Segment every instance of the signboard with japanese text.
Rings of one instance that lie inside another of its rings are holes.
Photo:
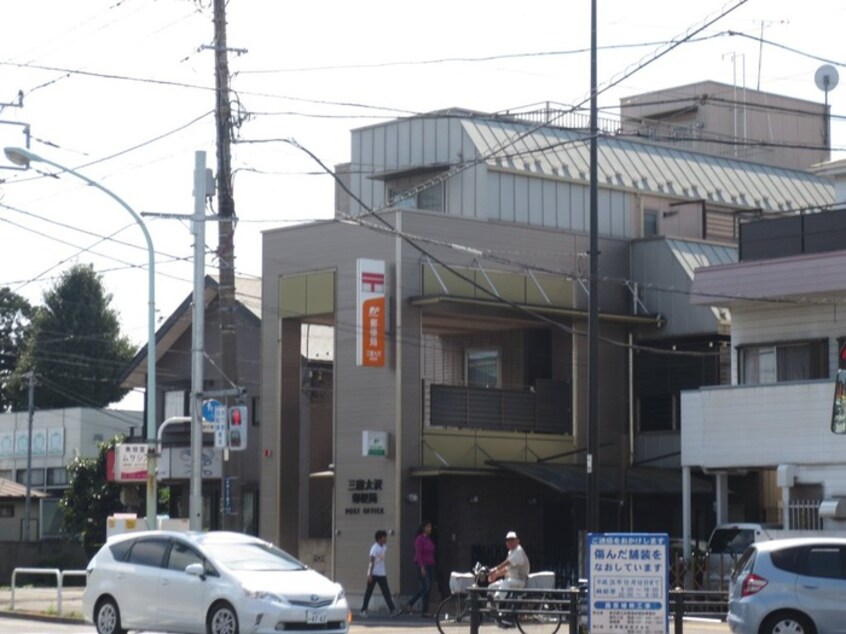
[[[358,259],[356,277],[357,317],[357,334],[356,358],[358,366],[381,367],[385,366],[385,331],[386,323],[385,262],[381,260]]]
[[[669,591],[668,582],[669,540],[667,534],[635,533],[590,533],[588,537],[588,598],[589,604],[588,629],[592,634],[623,633],[650,634],[666,634],[668,626],[668,611]]]
[[[344,509],[344,515],[384,515],[384,501],[380,499],[383,489],[383,481],[379,478],[354,478],[347,481],[347,491],[349,496],[347,505]]]
[[[120,443],[115,446],[115,463],[114,470],[116,482],[132,482],[145,481],[147,476],[147,446],[143,444]]]
[[[157,467],[158,480],[190,480],[192,468],[192,460],[191,449],[187,447],[179,448],[163,448]],[[201,476],[203,480],[222,478],[222,452],[209,447],[204,447],[201,454]]]

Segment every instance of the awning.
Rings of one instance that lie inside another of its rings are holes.
[[[586,471],[584,465],[571,465],[557,464],[489,461],[488,464],[537,481],[565,494],[586,494]],[[682,495],[682,475],[680,470],[651,467],[632,467],[627,470],[627,490],[629,494]],[[620,492],[621,482],[619,470],[613,467],[601,467],[597,473],[597,487],[600,494],[615,494]],[[710,494],[712,490],[711,484],[695,477],[691,477],[691,494]]]

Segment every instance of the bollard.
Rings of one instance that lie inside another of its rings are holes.
[[[470,612],[470,634],[478,634],[481,620],[479,595],[475,588],[469,588]]]
[[[569,625],[569,634],[578,634],[579,630],[579,601],[580,595],[579,588],[575,586],[571,586],[568,591],[569,599],[568,621]]]
[[[684,597],[685,593],[680,587],[676,587],[671,591],[671,595],[673,595],[674,611],[674,634],[683,634]]]

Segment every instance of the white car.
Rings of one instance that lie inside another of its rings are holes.
[[[83,596],[84,617],[95,624],[98,634],[119,634],[136,629],[194,634],[260,634],[320,631],[324,634],[339,634],[348,632],[350,613],[343,588],[271,544],[255,537],[233,532],[196,532],[147,531],[126,534],[110,538],[87,565],[87,583]]]

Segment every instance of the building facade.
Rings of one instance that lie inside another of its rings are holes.
[[[30,519],[31,537],[38,538],[59,535],[62,523],[57,504],[67,486],[67,466],[75,457],[92,458],[98,456],[99,444],[117,435],[129,437],[142,435],[143,427],[142,413],[131,411],[84,408],[64,408],[66,409],[34,411],[30,439],[29,412],[0,413],[0,477],[26,487],[27,481],[27,464],[31,464],[30,489],[37,492],[30,505]],[[14,518],[21,529],[23,518],[19,512]],[[9,529],[9,522],[4,522],[5,527]]]
[[[258,366],[261,313],[261,282],[255,279],[237,278],[236,283],[235,325],[238,348],[238,377],[223,376],[220,361],[220,319],[217,281],[207,275],[204,290],[205,321],[204,356],[204,390],[210,399],[215,392],[243,388],[243,395],[214,396],[225,406],[240,403],[248,407],[247,447],[242,451],[231,451],[228,460],[224,460],[222,450],[214,448],[213,433],[204,434],[202,526],[206,529],[227,529],[256,534],[258,530],[259,430],[261,426]],[[157,381],[157,428],[172,417],[187,417],[191,414],[192,312],[193,292],[174,311],[156,332]],[[175,518],[189,518],[190,476],[190,429],[187,423],[169,424],[162,436],[164,450],[158,469],[159,482],[171,488],[169,515]],[[120,378],[123,387],[143,388],[146,384],[146,346],[143,346]]]
[[[845,437],[831,433],[835,372],[846,365],[846,330],[842,308],[846,293],[843,272],[846,261],[846,229],[842,203],[831,208],[813,209],[776,218],[758,220],[742,226],[738,263],[702,268],[696,271],[692,302],[731,311],[731,385],[685,392],[682,397],[682,458],[684,470],[707,472],[714,481],[718,521],[776,522],[793,529],[846,529],[846,511],[840,501],[846,498],[846,469],[843,462]],[[838,180],[844,177],[842,162],[818,168]]]
[[[402,595],[416,587],[411,543],[422,520],[435,523],[440,583],[454,570],[501,559],[503,532],[516,529],[536,569],[553,569],[564,583],[578,576],[579,535],[584,529],[587,418],[588,142],[582,131],[457,110],[407,118],[352,131],[351,163],[336,170],[340,183],[335,220],[265,232],[263,245],[262,396],[260,532],[310,563],[319,559],[354,595],[375,529],[389,530],[389,573]],[[661,529],[681,535],[680,391],[718,382],[725,373],[728,314],[715,307],[689,304],[687,296],[696,266],[734,261],[739,215],[776,213],[799,205],[831,203],[832,182],[812,174],[613,138],[600,139],[599,192],[599,377],[600,384],[598,476],[602,530]],[[334,329],[330,428],[312,426],[306,413],[300,352],[305,330],[314,324]],[[711,485],[694,477],[688,483],[703,522],[711,522]],[[312,521],[314,504],[331,509],[331,536],[316,537],[326,526]],[[638,366],[653,379],[636,379]]]

